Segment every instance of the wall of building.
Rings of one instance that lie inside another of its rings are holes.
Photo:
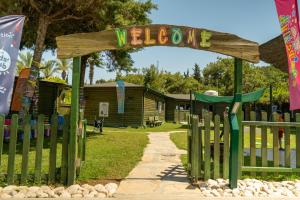
[[[109,102],[109,116],[104,119],[104,126],[112,126],[116,127],[125,126],[130,126],[135,127],[143,125],[142,116],[143,89],[144,88],[134,87],[125,87],[125,110],[124,114],[119,114],[117,109],[118,109],[117,97],[116,88],[114,87],[84,87],[85,105],[85,117],[88,121],[89,124],[93,124],[94,119],[99,117],[99,102]]]
[[[144,120],[146,123],[147,119],[148,121],[150,116],[159,116],[159,120],[161,121],[165,121],[165,112],[166,108],[165,99],[163,96],[155,94],[150,91],[146,91],[144,94]],[[160,102],[161,102],[162,106],[160,113],[157,107],[157,103]]]

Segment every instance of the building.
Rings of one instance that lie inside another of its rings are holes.
[[[124,114],[118,113],[118,106],[117,97],[116,82],[110,82],[94,85],[86,85],[84,88],[85,110],[85,117],[89,124],[93,124],[94,120],[99,118],[99,106],[100,102],[107,102],[109,106],[108,107],[108,117],[104,117],[104,126],[111,126],[115,127],[126,126],[137,127],[146,125],[146,124],[149,119],[149,117],[156,116],[158,117],[160,121],[165,121],[165,96],[158,92],[149,88],[143,86],[125,82],[125,97]]]

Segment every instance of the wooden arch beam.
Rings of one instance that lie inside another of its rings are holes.
[[[150,24],[152,25],[132,26],[103,31],[99,32],[83,33],[60,36],[56,38],[58,48],[57,53],[59,58],[69,58],[81,56],[100,51],[107,50],[124,49],[157,46],[186,47],[201,50],[209,51],[235,57],[255,63],[259,62],[259,45],[255,42],[244,39],[232,34],[218,32],[205,29],[195,28],[183,26],[178,26],[162,24]]]

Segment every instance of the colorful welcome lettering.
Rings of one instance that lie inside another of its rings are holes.
[[[172,34],[171,39],[173,44],[176,45],[180,44],[182,40],[183,36],[182,37],[182,32],[180,28],[172,28],[171,30]]]
[[[201,39],[200,46],[206,48],[210,47],[211,46],[210,39],[212,35],[210,32],[204,30],[204,31],[201,32]]]
[[[140,38],[142,33],[142,29],[138,28],[133,28],[130,30],[131,38],[132,38],[131,41],[131,45],[135,46],[138,45],[142,45],[143,43],[143,42]]]
[[[157,42],[156,41],[155,39],[151,39],[151,33],[149,28],[145,28],[145,39],[144,43],[147,45],[153,45]]]
[[[193,47],[197,46],[196,45],[195,30],[194,29],[190,29],[189,31],[188,29],[187,38],[187,44],[192,44]]]
[[[127,41],[127,30],[125,29],[121,29],[117,28],[116,30],[115,28],[115,32],[117,37],[117,44],[119,48],[120,48],[126,45]]]
[[[159,44],[160,44],[162,45],[167,43],[168,42],[167,31],[165,27],[160,27],[158,34],[158,40]]]

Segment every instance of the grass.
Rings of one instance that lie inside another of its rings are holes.
[[[159,127],[147,128],[116,128],[104,127],[104,134],[95,133],[93,127],[89,126],[87,128],[86,161],[81,169],[80,174],[77,180],[80,182],[99,181],[108,179],[111,180],[117,180],[122,179],[128,175],[129,173],[141,159],[144,149],[148,142],[147,132],[158,132],[186,130],[185,128],[178,124],[169,123],[165,123]],[[44,145],[42,163],[42,174],[47,174],[49,166],[49,145],[50,143],[49,138],[44,138]],[[15,157],[15,174],[21,174],[22,154],[22,142],[17,142],[17,153]],[[7,174],[8,152],[8,142],[5,142],[3,148],[3,152],[1,160],[0,171],[1,174]],[[31,140],[31,146],[29,156],[29,166],[28,168],[29,174],[34,174],[35,164],[35,140]],[[58,141],[57,154],[57,167],[60,167],[61,163],[61,152],[62,148],[61,139]],[[0,185],[5,185],[5,178],[0,175]],[[30,184],[32,184],[32,180],[30,180]]]
[[[291,180],[300,179],[300,178],[299,174],[293,173],[279,173],[281,174],[268,173],[267,176],[263,176],[259,173],[256,174],[255,178],[270,181],[274,181]],[[175,133],[171,133],[171,139],[179,149],[187,150],[187,133],[185,132],[177,132]],[[268,132],[268,148],[272,148],[273,146],[273,138],[272,134],[269,129]],[[249,148],[250,144],[250,134],[246,132],[245,134],[245,138],[244,142],[245,148]],[[187,155],[185,154],[186,155],[181,155],[181,161],[186,169],[187,163]],[[245,155],[244,160],[245,166],[249,166],[250,164],[250,157]],[[295,149],[295,135],[291,135],[291,147]],[[252,178],[248,172],[244,172],[243,174],[243,178]],[[261,157],[256,157],[257,166],[261,166]],[[273,161],[268,161],[268,166],[273,166]],[[257,134],[256,141],[260,141],[260,137],[258,136],[261,134]],[[213,131],[211,131],[211,141],[213,138]],[[256,144],[257,148],[260,148],[260,144]],[[211,171],[213,171],[213,163],[212,166]]]

